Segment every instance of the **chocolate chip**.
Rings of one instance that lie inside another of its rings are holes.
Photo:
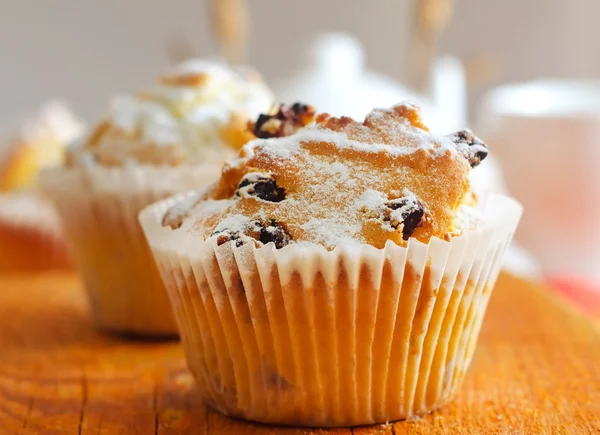
[[[312,106],[300,103],[296,103],[290,106],[281,104],[277,110],[269,114],[261,114],[255,123],[250,123],[249,127],[256,137],[264,139],[276,137],[283,137],[291,135],[301,128],[312,122],[315,116],[315,111]]]
[[[269,202],[280,202],[284,200],[286,196],[286,192],[284,188],[278,186],[275,180],[267,174],[259,173],[248,173],[243,177],[238,186],[238,190],[235,196],[253,196]]]
[[[212,232],[211,236],[217,236],[217,245],[220,246],[231,241],[235,241],[235,246],[240,247],[247,241],[242,236],[253,239],[263,244],[267,244],[273,242],[276,248],[279,249],[289,244],[293,240],[282,225],[271,219],[266,223],[257,220],[249,222],[241,232],[238,230],[224,230]]]
[[[383,205],[387,208],[384,211],[384,221],[389,223],[392,228],[397,229],[402,225],[403,240],[407,240],[413,235],[416,230],[424,225],[427,220],[427,212],[423,203],[414,196],[409,196],[388,201]]]
[[[478,138],[469,130],[463,130],[449,136],[457,147],[458,151],[462,153],[469,163],[472,168],[477,166],[488,156],[488,148],[486,144]]]

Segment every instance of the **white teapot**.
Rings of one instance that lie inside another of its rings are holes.
[[[411,100],[421,106],[426,123],[434,127],[436,132],[447,133],[464,127],[466,120],[466,98],[464,72],[462,64],[458,59],[448,56],[441,57],[434,62],[429,95],[422,95],[414,92],[391,78],[366,69],[364,51],[359,41],[345,34],[331,33],[317,38],[308,51],[305,66],[300,72],[274,84],[275,93],[279,101],[285,102],[300,101],[313,105],[320,111],[327,112],[333,115],[346,115],[360,120],[375,107],[388,107],[405,100]]]

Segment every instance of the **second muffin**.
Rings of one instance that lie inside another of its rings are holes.
[[[246,121],[272,105],[272,94],[253,70],[231,70],[219,64],[193,60],[177,66],[161,77],[155,86],[136,95],[119,97],[114,100],[105,119],[98,124],[86,141],[69,150],[67,166],[43,173],[41,186],[56,205],[73,249],[75,260],[88,292],[92,315],[99,328],[117,332],[147,335],[175,335],[177,330],[163,285],[137,219],[138,212],[150,203],[178,192],[183,192],[215,180],[223,161],[248,140]]]

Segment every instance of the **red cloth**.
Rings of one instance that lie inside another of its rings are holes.
[[[600,284],[588,280],[583,278],[572,276],[566,277],[556,277],[548,278],[547,281],[554,289],[574,303],[587,313],[591,314],[598,319],[600,319]]]

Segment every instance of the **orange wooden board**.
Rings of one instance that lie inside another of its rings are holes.
[[[0,277],[0,434],[275,434],[398,434],[412,433],[503,434],[600,433],[600,328],[542,287],[502,274],[493,296],[470,373],[457,399],[453,404],[422,419],[372,427],[329,430],[278,428],[257,425],[231,420],[203,406],[193,387],[193,383],[186,369],[181,348],[177,343],[126,341],[95,332],[87,316],[85,301],[78,280],[68,275],[49,274],[36,277]]]

